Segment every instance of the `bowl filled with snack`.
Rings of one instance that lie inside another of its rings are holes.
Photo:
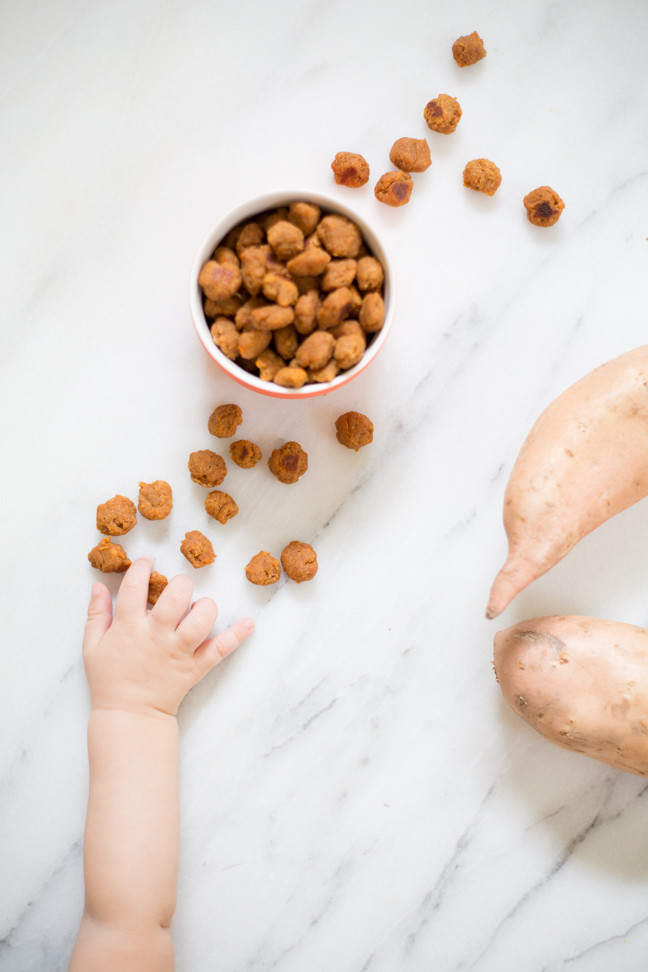
[[[370,225],[341,202],[317,192],[275,191],[250,200],[229,212],[212,226],[199,247],[192,266],[190,281],[190,305],[195,332],[205,351],[221,369],[245,387],[276,398],[307,398],[327,393],[346,384],[368,367],[386,342],[394,316],[394,277],[386,249]]]

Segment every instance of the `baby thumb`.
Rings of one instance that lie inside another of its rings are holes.
[[[109,628],[112,620],[112,599],[108,588],[100,583],[95,583],[92,587],[85,628],[84,643],[97,643]]]

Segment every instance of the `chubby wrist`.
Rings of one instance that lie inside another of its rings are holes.
[[[89,720],[96,723],[100,722],[108,724],[112,723],[135,726],[140,725],[171,725],[177,727],[177,720],[176,715],[151,706],[134,706],[123,704],[99,704],[92,702]]]
[[[121,709],[93,708],[89,717],[87,735],[91,766],[103,764],[105,760],[112,761],[117,757],[124,772],[127,765],[144,760],[161,766],[169,756],[176,760],[179,743],[179,731],[177,718],[162,712],[137,712]]]
[[[143,715],[155,718],[175,718],[179,706],[175,705],[169,694],[157,691],[151,691],[146,684],[131,683],[127,680],[121,686],[115,685],[113,680],[105,680],[99,677],[92,678],[88,677],[91,711],[130,713],[134,715]]]

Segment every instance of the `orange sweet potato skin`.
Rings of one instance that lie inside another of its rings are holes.
[[[648,495],[648,345],[626,353],[595,369],[556,398],[539,417],[522,446],[513,468],[505,491],[503,519],[509,547],[507,560],[494,581],[486,613],[488,617],[496,617],[522,589],[561,560],[578,541],[608,519]]]
[[[528,620],[496,633],[494,647],[494,670],[502,693],[510,707],[538,732],[555,745],[586,755],[633,774],[648,777],[648,630],[632,625],[581,616],[553,616]]]

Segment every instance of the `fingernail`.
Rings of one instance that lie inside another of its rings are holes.
[[[100,587],[99,583],[93,583],[91,590],[90,601],[92,602],[97,596],[99,592]]]
[[[254,630],[255,626],[254,621],[250,618],[245,618],[242,623],[245,628],[250,632]]]

